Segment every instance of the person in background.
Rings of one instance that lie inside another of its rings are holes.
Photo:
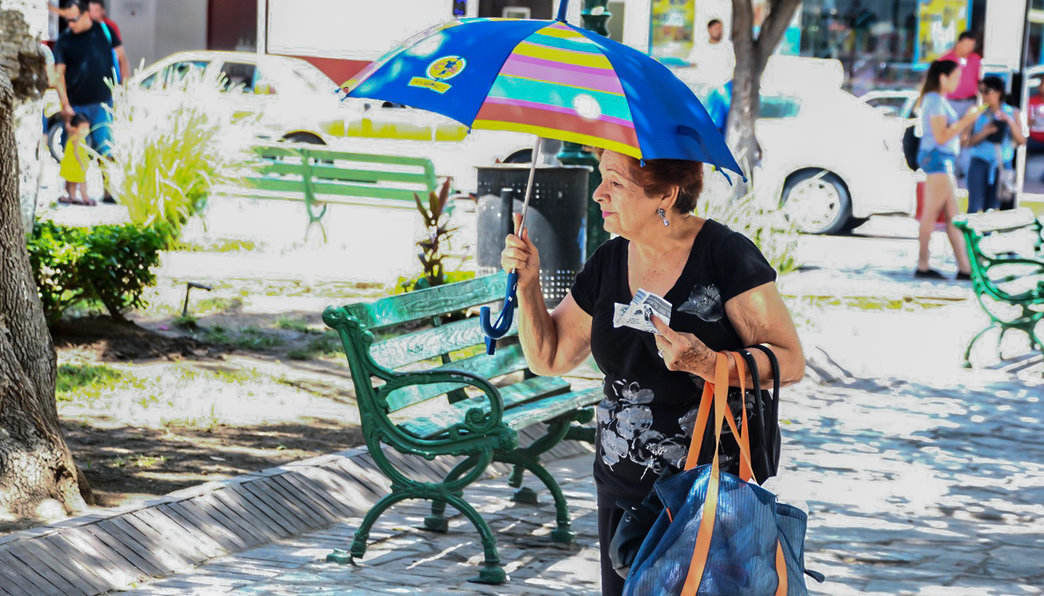
[[[103,30],[108,29],[107,39],[111,41],[113,37],[122,40],[123,38],[119,28],[112,20],[108,18],[104,0],[89,0],[88,5],[88,11],[92,20],[96,23],[104,24]],[[118,66],[117,72],[118,76],[117,83],[124,81],[130,73],[129,62],[125,52],[125,48],[122,44],[114,47],[114,52],[116,57],[114,61]]]
[[[956,62],[961,67],[961,78],[955,90],[945,97],[957,114],[965,114],[970,107],[978,104],[977,94],[979,81],[981,77],[981,56],[975,52],[977,41],[975,34],[970,31],[965,31],[959,34],[957,41],[951,50],[938,59]],[[958,157],[956,171],[957,176],[964,176],[968,171],[970,156],[962,153]]]
[[[65,180],[66,196],[59,198],[59,203],[94,206],[96,202],[87,195],[86,174],[89,162],[86,146],[86,140],[90,132],[90,123],[84,115],[75,113],[70,122],[70,132],[65,148],[64,154],[60,164],[60,176]]]
[[[965,150],[970,156],[967,184],[969,194],[968,213],[998,208],[997,191],[1004,170],[1009,169],[1017,146],[1027,143],[1018,110],[1004,103],[1004,83],[999,77],[987,76],[981,81],[980,90],[987,109],[976,119],[971,129],[963,135]]]
[[[732,79],[735,66],[735,51],[732,42],[724,38],[724,34],[722,21],[716,18],[709,21],[707,25],[707,39],[695,42],[687,60],[689,64],[699,69],[700,80],[709,84],[714,87],[719,86]]]
[[[61,34],[54,47],[56,86],[62,107],[61,114],[67,125],[76,114],[82,114],[90,123],[89,141],[92,148],[105,158],[111,152],[111,133],[109,125],[111,118],[112,92],[105,79],[111,78],[113,70],[112,49],[121,47],[122,43],[118,36],[113,35],[110,41],[99,26],[95,25],[88,12],[88,0],[70,0],[63,11],[69,23],[69,28]],[[104,202],[115,202],[106,189]]]
[[[957,213],[954,167],[960,147],[960,136],[984,110],[975,105],[960,118],[944,96],[954,90],[960,81],[961,69],[955,61],[937,60],[931,64],[915,107],[920,109],[921,126],[923,131],[917,161],[926,175],[924,203],[920,218],[918,259],[915,278],[943,279],[944,275],[930,267],[929,240],[941,212],[945,214],[946,230],[958,264],[957,280],[970,280],[970,266],[961,234],[953,224],[952,219]]]

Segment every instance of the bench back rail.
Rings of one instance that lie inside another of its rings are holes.
[[[406,208],[414,208],[414,194],[424,198],[437,189],[436,176],[431,161],[425,158],[337,151],[309,145],[279,144],[255,146],[254,151],[260,159],[255,175],[246,176],[243,180],[253,199],[304,200],[310,223],[319,222],[326,213],[327,204],[371,204],[396,205]]]
[[[364,434],[372,430],[374,440],[383,439],[402,451],[421,455],[470,453],[481,445],[497,446],[506,438],[497,435],[506,431],[500,424],[505,407],[500,391],[488,380],[525,370],[527,365],[517,342],[492,357],[485,355],[481,330],[474,318],[445,322],[448,313],[494,302],[502,298],[507,276],[500,274],[390,297],[370,303],[328,308],[322,316],[327,325],[337,330],[347,355],[361,415],[367,417],[363,425]],[[425,412],[440,404],[460,402],[469,399],[473,400],[461,419],[451,422],[434,432],[421,435],[402,428],[400,420],[413,418],[411,407]],[[429,327],[376,340],[375,333],[418,322],[431,323]],[[478,390],[479,396],[472,399],[464,389]],[[392,416],[403,411],[406,417]]]

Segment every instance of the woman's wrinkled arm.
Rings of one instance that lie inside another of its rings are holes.
[[[796,383],[803,377],[805,370],[805,357],[795,326],[774,282],[770,282],[751,289],[734,297],[725,303],[726,313],[745,346],[763,344],[771,349],[779,361],[781,379],[784,384]],[[767,356],[757,350],[751,350],[761,372],[771,370]],[[738,384],[738,377],[733,363],[731,376]]]
[[[566,373],[582,363],[590,352],[590,339],[591,317],[575,301],[570,292],[550,314],[546,309],[539,282],[539,253],[525,229],[520,235],[512,234],[505,237],[505,248],[501,256],[501,263],[505,271],[514,271],[518,274],[517,297],[519,301],[518,325],[520,341],[529,367],[535,374],[548,376]],[[520,214],[515,214],[515,230],[520,227]]]
[[[530,369],[538,375],[551,376],[567,373],[581,364],[590,352],[591,317],[576,303],[571,294],[567,294],[561,303],[550,313],[546,310],[539,286],[537,284],[524,289],[520,288],[519,296],[521,315],[519,321],[519,333],[520,341]]]

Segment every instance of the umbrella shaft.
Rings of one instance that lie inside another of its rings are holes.
[[[526,215],[533,190],[536,166],[538,161],[540,152],[541,138],[537,137],[532,153],[531,159],[531,163],[522,210],[522,218],[517,233],[520,237],[525,225]]]

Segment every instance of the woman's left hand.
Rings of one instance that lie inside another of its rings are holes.
[[[674,331],[654,315],[651,319],[659,334],[654,337],[657,346],[658,352],[668,369],[674,371],[682,371],[698,375],[707,378],[713,374],[716,352],[712,350],[694,334]]]

